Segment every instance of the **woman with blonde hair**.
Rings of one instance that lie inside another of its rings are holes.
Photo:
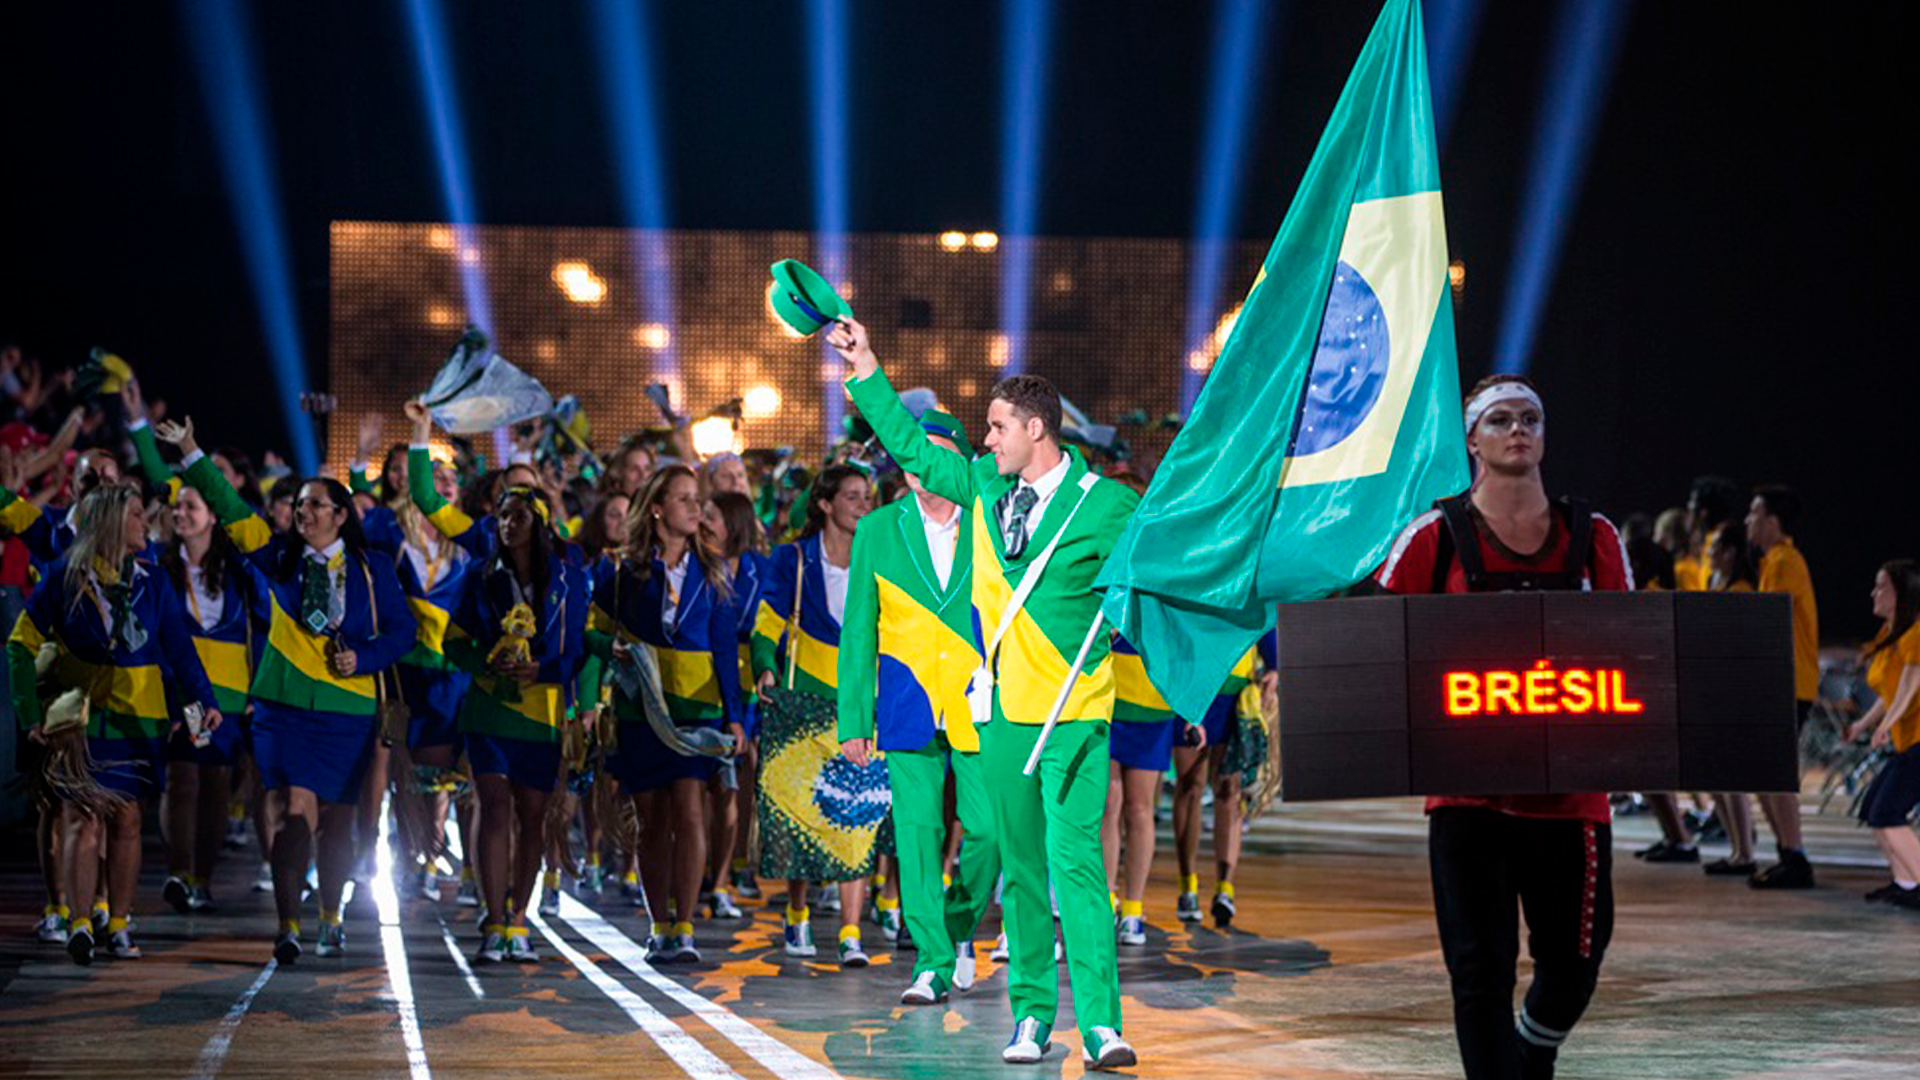
[[[639,487],[628,514],[624,560],[596,588],[593,618],[595,650],[613,664],[618,746],[606,765],[632,803],[640,824],[642,877],[651,921],[648,958],[661,963],[696,962],[699,958],[692,922],[707,859],[706,785],[717,765],[713,755],[684,753],[663,739],[692,743],[694,728],[726,729],[736,748],[741,740],[736,601],[723,557],[703,539],[698,476],[685,465],[668,465],[656,471]],[[656,691],[667,715],[649,717]],[[650,671],[657,672],[657,688],[647,685]]]
[[[13,628],[7,646],[13,705],[22,727],[40,744],[64,737],[47,727],[56,712],[75,708],[84,731],[86,776],[73,776],[61,811],[67,898],[76,905],[95,895],[103,849],[107,865],[108,922],[104,928],[114,957],[132,959],[141,955],[128,930],[139,871],[143,797],[164,787],[165,742],[171,727],[166,688],[171,682],[200,714],[199,730],[217,730],[223,722],[215,692],[194,649],[185,610],[168,576],[136,555],[147,543],[145,508],[137,488],[110,482],[87,493],[70,516],[72,542],[48,569]],[[92,963],[95,927],[84,912],[71,915],[66,946],[76,964]],[[59,696],[52,710],[42,704],[37,663],[44,648],[54,653],[48,670]]]

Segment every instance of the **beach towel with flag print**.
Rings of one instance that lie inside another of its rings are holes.
[[[1181,715],[1201,715],[1238,656],[1272,624],[1275,603],[1321,598],[1359,581],[1381,562],[1395,534],[1414,514],[1468,486],[1440,185],[1420,5],[1416,0],[1387,0],[1346,84],[1261,269],[1246,296],[1200,396],[1098,580],[1108,620],[1140,650],[1150,680]]]

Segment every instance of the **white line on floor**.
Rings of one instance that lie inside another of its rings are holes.
[[[567,943],[538,914],[529,914],[530,924],[541,932],[557,951],[618,1006],[683,1070],[695,1080],[744,1080],[741,1075],[703,1046],[677,1023],[660,1012],[631,990],[606,973],[593,961]]]
[[[439,922],[442,937],[450,954],[467,985],[477,999],[484,999],[486,994],[445,920],[441,918]]]
[[[560,917],[610,957],[649,985],[696,1015],[783,1080],[840,1080],[839,1074],[785,1045],[748,1021],[664,975],[646,962],[643,948],[587,906],[562,893]]]
[[[391,805],[382,807],[376,853],[376,872],[370,887],[379,916],[381,943],[399,1016],[411,1080],[431,1080],[410,974],[405,942],[400,921],[400,904],[392,881],[393,859],[391,845]]]
[[[192,1080],[210,1080],[218,1074],[240,1023],[253,1001],[277,969],[277,961],[269,960],[258,977],[238,999],[223,1018],[219,1026],[202,1051]]]

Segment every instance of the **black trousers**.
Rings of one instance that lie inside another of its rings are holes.
[[[1555,1054],[1590,1002],[1613,924],[1610,826],[1573,820],[1526,818],[1475,807],[1441,807],[1429,814],[1431,870],[1439,935],[1451,982],[1457,1038],[1467,1080],[1514,1080],[1552,1077]],[[1529,951],[1535,975],[1517,1024],[1513,1012],[1520,911],[1525,910]]]

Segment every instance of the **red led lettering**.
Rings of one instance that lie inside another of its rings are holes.
[[[1589,713],[1638,714],[1646,711],[1643,701],[1628,696],[1625,670],[1616,668],[1555,670],[1547,660],[1539,660],[1528,670],[1447,671],[1443,676],[1444,712],[1454,717],[1514,715],[1544,716],[1565,713],[1580,715]]]

